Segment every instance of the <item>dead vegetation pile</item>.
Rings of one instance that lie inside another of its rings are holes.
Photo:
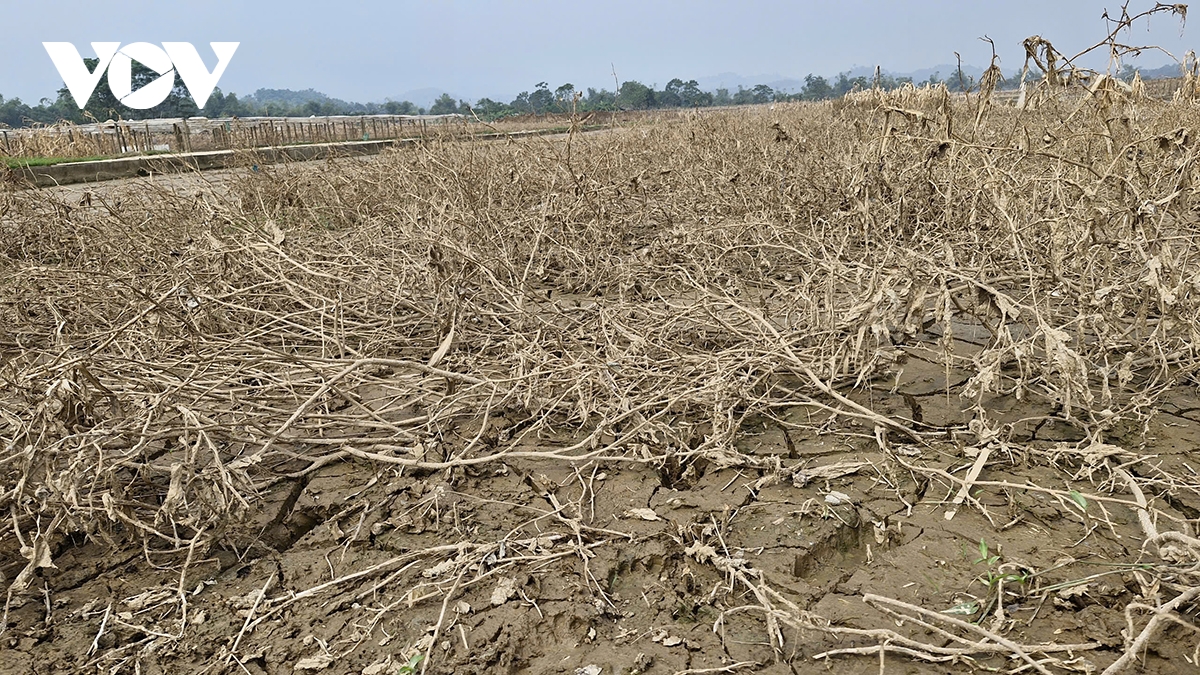
[[[477,475],[516,461],[578,467],[582,480],[601,466],[643,465],[673,480],[714,466],[756,470],[764,483],[795,478],[804,463],[744,451],[744,430],[770,423],[823,435],[874,438],[891,470],[928,480],[953,508],[983,510],[977,487],[1038,492],[1071,508],[1085,532],[1103,529],[1113,508],[1135,513],[1143,533],[1136,577],[1145,592],[1127,605],[1122,647],[1104,657],[1088,656],[1099,644],[1020,644],[1005,637],[1004,599],[1043,592],[1034,579],[1004,579],[973,621],[871,594],[865,600],[903,625],[929,629],[926,638],[888,622],[869,629],[840,626],[801,606],[747,559],[729,553],[714,530],[678,532],[677,543],[696,564],[718,570],[727,584],[713,599],[729,612],[755,612],[778,655],[795,648],[791,632],[863,638],[874,644],[813,655],[833,659],[889,653],[932,662],[971,659],[1020,672],[1061,672],[1088,662],[1118,673],[1196,605],[1200,591],[1200,550],[1194,514],[1180,507],[1200,485],[1185,463],[1162,466],[1145,436],[1165,397],[1196,388],[1200,361],[1200,244],[1197,240],[1196,107],[1147,101],[1113,87],[1082,101],[1042,98],[1035,110],[989,107],[985,98],[954,102],[941,90],[865,94],[835,103],[724,111],[563,139],[492,143],[433,143],[362,163],[258,168],[222,192],[131,191],[69,202],[40,191],[0,193],[0,558],[9,608],[41,599],[40,575],[66,547],[85,540],[142,548],[146,558],[179,572],[139,645],[178,639],[190,630],[188,564],[239,536],[258,499],[278,484],[339,462],[364,462],[394,471]],[[592,523],[564,504],[543,525],[500,541],[458,541],[402,554],[297,594],[260,594],[225,648],[231,657],[257,626],[299,603],[348,588],[386,594],[371,626],[402,605],[440,603],[439,627],[461,590],[562,557],[580,559],[626,534]],[[907,359],[919,358],[970,377],[938,393],[963,411],[962,421],[942,424],[875,406],[862,394],[899,378]],[[1046,407],[1044,419],[1074,430],[1073,439],[1048,446],[1028,443],[990,407],[1007,396]],[[1051,452],[1058,482],[1041,485],[1006,482],[1006,470]],[[430,657],[442,634],[414,636],[409,654]],[[931,459],[966,456],[970,471],[950,473]],[[955,343],[965,335],[978,342],[970,352]],[[807,410],[808,425],[783,418]]]

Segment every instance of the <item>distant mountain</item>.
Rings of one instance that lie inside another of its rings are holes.
[[[1155,79],[1182,77],[1181,67],[1177,64],[1169,64],[1153,69],[1138,69],[1141,75],[1144,80]]]
[[[958,77],[958,64],[940,64],[935,66],[902,73],[897,73],[884,69],[882,72],[895,78],[906,77],[911,78],[913,82],[923,82],[928,80],[931,76],[935,75],[941,80],[950,80]],[[965,63],[962,67],[963,77],[971,77],[978,80],[986,69]],[[873,77],[874,67],[870,68],[864,68],[862,74],[868,77]],[[852,77],[861,73],[855,72]]]

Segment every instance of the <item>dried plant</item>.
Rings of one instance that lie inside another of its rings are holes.
[[[1197,478],[1148,465],[1149,431],[1163,401],[1200,383],[1200,247],[1192,220],[1198,203],[1193,111],[1093,78],[1090,97],[1076,101],[1046,96],[1034,110],[954,100],[943,87],[859,91],[833,104],[798,104],[645,118],[601,133],[483,143],[447,136],[370,161],[265,167],[227,183],[181,190],[144,185],[78,201],[54,192],[0,192],[0,514],[0,560],[14,571],[8,599],[21,598],[69,537],[86,537],[180,561],[234,536],[260,496],[277,484],[344,461],[444,473],[517,462],[556,466],[626,465],[681,475],[700,466],[744,468],[795,479],[801,466],[744,451],[747,428],[798,410],[826,418],[813,432],[872,437],[893,467],[960,494],[955,504],[987,512],[971,490],[1001,486],[1137,514],[1159,602],[1129,607],[1154,617],[1139,627],[1132,617],[1116,673],[1195,601],[1200,548],[1189,521],[1160,506],[1166,492],[1200,494]],[[863,598],[889,619],[877,629],[841,627],[804,608],[707,533],[685,542],[693,563],[715,569],[764,621],[773,646],[783,649],[783,627],[877,642],[815,655],[896,654],[931,662],[1012,657],[1018,669],[1047,672],[1097,644],[1020,644],[1005,637],[1004,622],[986,627],[878,595]],[[565,550],[535,536],[504,542],[466,540],[399,556],[294,595],[258,595],[230,653],[259,622],[318,595],[352,586],[360,596],[393,585],[407,604],[440,600],[439,630],[453,595],[536,561],[579,558],[623,536],[582,518],[582,504],[547,510]],[[914,358],[943,369],[951,423],[935,424],[883,405],[888,387]],[[1042,410],[1034,421],[1071,428],[1078,440],[1047,445],[996,422],[992,404],[1004,397]],[[1026,49],[1047,84],[1080,81],[1074,69],[1047,41],[1032,37]],[[1037,456],[1082,490],[1008,480],[1017,456]],[[964,443],[980,451],[965,479],[930,458],[960,454]],[[492,568],[480,561],[518,543],[530,556]],[[928,628],[932,643],[893,630],[892,620]],[[404,656],[434,660],[436,631]]]

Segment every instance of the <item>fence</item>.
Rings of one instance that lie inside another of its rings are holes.
[[[429,134],[466,128],[470,122],[461,115],[414,116],[402,115],[364,115],[360,116],[290,117],[253,117],[220,119],[194,118],[107,122],[83,125],[64,124],[22,129],[0,129],[0,155],[18,158],[52,157],[73,158],[166,152],[193,152],[209,150],[242,149],[286,145],[412,137],[423,137]]]

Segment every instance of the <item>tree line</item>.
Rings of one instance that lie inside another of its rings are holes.
[[[203,110],[199,109],[189,94],[181,78],[176,74],[173,89],[161,105],[145,110],[131,109],[120,104],[103,81],[96,88],[83,110],[78,107],[65,85],[58,90],[55,99],[44,98],[36,105],[26,104],[18,98],[6,99],[0,94],[0,125],[13,128],[64,121],[80,124],[115,119],[129,120],[202,116],[211,117],[287,116],[298,117],[336,115],[390,114],[424,114],[424,110],[410,102],[360,103],[343,101],[313,90],[260,89],[247,97],[239,98],[236,93],[224,93],[218,88],[214,89]],[[134,61],[132,71],[132,89],[136,90],[157,78],[159,74]],[[84,58],[88,70],[97,68],[98,59]]]
[[[588,87],[581,91],[569,82],[551,90],[547,82],[538,82],[532,91],[523,91],[508,103],[483,97],[472,104],[443,93],[427,110],[408,101],[377,103],[354,103],[332,98],[311,89],[303,91],[260,89],[244,99],[216,88],[202,111],[197,108],[177,74],[172,92],[162,104],[144,111],[122,107],[105,85],[98,86],[83,111],[77,107],[65,86],[58,90],[56,99],[43,98],[37,105],[27,105],[17,98],[7,100],[0,96],[0,125],[18,127],[64,121],[82,123],[112,119],[138,119],[188,117],[309,116],[383,114],[462,114],[490,121],[513,116],[555,113],[728,106],[794,101],[818,101],[836,98],[855,90],[875,87],[893,89],[908,83],[919,85],[944,83],[952,91],[970,90],[976,86],[975,78],[959,74],[944,80],[936,73],[920,83],[906,77],[881,76],[878,80],[845,72],[831,78],[809,74],[798,92],[778,91],[763,83],[749,88],[702,90],[696,80],[670,79],[662,89],[633,80],[623,82],[615,91]],[[153,80],[158,74],[134,62],[133,90]],[[1000,87],[1016,86],[1017,74],[1000,82]],[[90,70],[96,67],[96,59],[85,59]]]
[[[919,86],[945,84],[950,91],[969,91],[978,85],[974,77],[962,73],[943,80],[937,72],[921,82],[914,82],[912,78],[881,75],[879,79],[850,75],[848,70],[831,79],[811,74],[804,77],[804,86],[797,92],[778,91],[763,83],[747,88],[740,86],[735,90],[719,88],[712,92],[702,90],[696,80],[671,79],[661,90],[634,80],[623,82],[616,91],[592,88],[580,91],[570,82],[551,90],[547,82],[539,82],[532,91],[523,91],[507,104],[484,98],[473,104],[442,94],[429,109],[430,114],[458,113],[477,116],[485,120],[494,120],[516,115],[579,112],[748,105],[778,102],[817,101],[838,98],[852,91],[878,87],[889,90],[908,84]],[[997,83],[999,88],[1016,87],[1019,80],[1019,71]]]

